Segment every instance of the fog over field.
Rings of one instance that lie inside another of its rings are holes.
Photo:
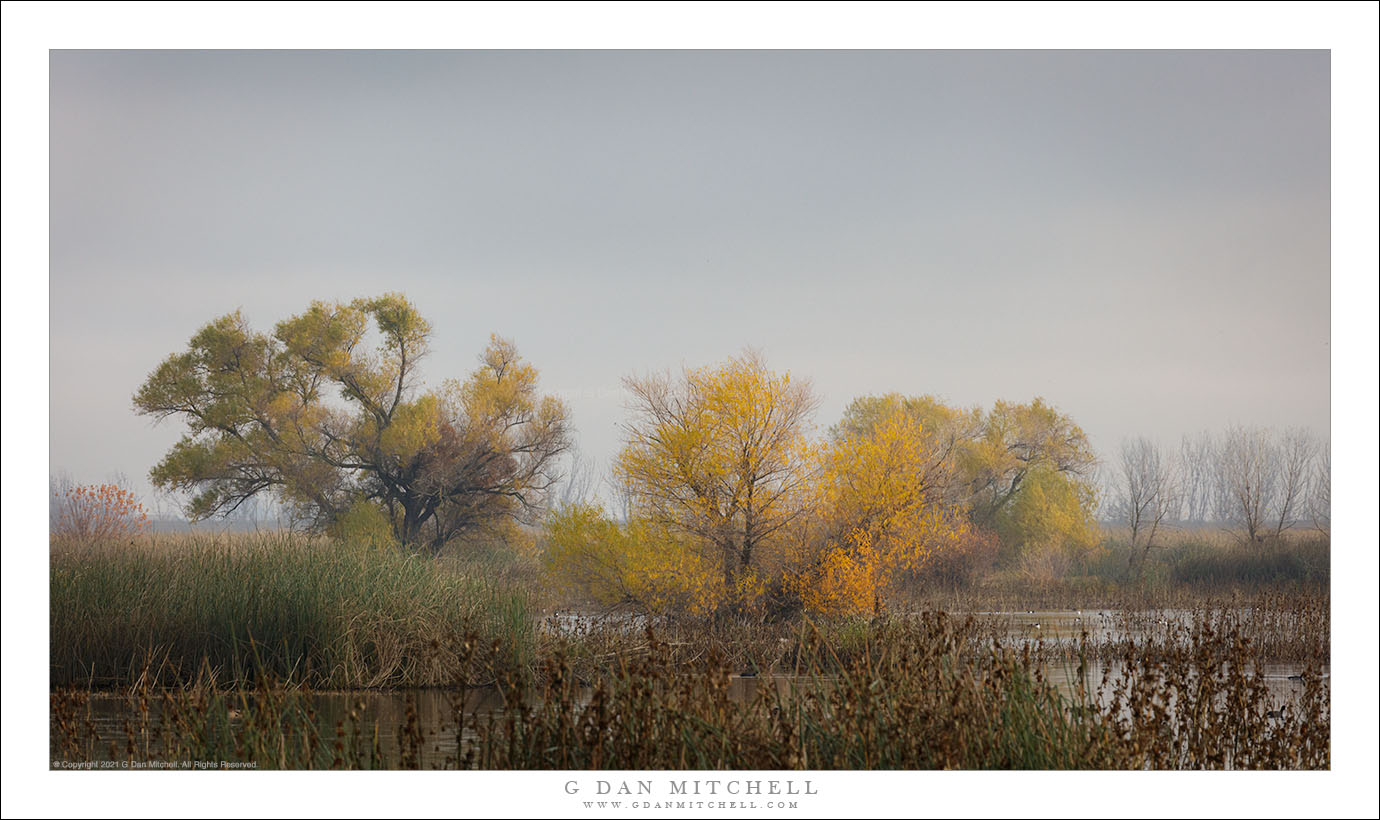
[[[752,345],[775,368],[810,377],[822,398],[819,427],[834,424],[851,398],[875,392],[932,393],[960,407],[1042,396],[1081,424],[1107,460],[1126,436],[1146,435],[1173,444],[1184,434],[1236,424],[1329,430],[1329,55],[1327,51],[1139,52],[834,51],[830,52],[144,52],[54,51],[51,57],[51,469],[90,483],[123,471],[146,494],[148,470],[184,432],[176,419],[156,427],[131,409],[131,396],[153,368],[208,321],[238,308],[260,330],[323,301],[403,291],[433,325],[432,352],[421,368],[428,385],[471,372],[492,331],[510,338],[541,373],[543,387],[569,402],[582,453],[604,466],[618,449],[625,374],[716,363]]]

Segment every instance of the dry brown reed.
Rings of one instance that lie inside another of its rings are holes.
[[[872,625],[853,643],[807,623],[760,674],[743,677],[709,643],[693,656],[649,628],[634,637],[641,651],[615,654],[594,674],[561,652],[545,657],[535,677],[495,669],[501,705],[481,710],[467,706],[467,663],[457,665],[446,714],[422,720],[414,691],[404,694],[400,724],[383,729],[361,699],[331,723],[321,719],[311,690],[284,686],[265,676],[257,687],[225,692],[206,682],[168,691],[139,685],[120,695],[124,724],[97,729],[89,692],[63,691],[53,694],[53,750],[59,760],[237,759],[275,768],[797,769],[965,768],[1104,769],[1328,768],[1330,719],[1327,677],[1310,660],[1291,699],[1281,703],[1266,685],[1259,654],[1241,619],[1202,616],[1177,632],[1175,641],[1121,644],[1125,655],[1094,685],[1081,673],[1073,693],[1063,694],[1050,682],[1037,645],[994,639],[978,621],[934,614]],[[437,733],[457,739],[443,759],[425,753]],[[471,640],[454,649],[466,662],[479,650]],[[750,692],[741,686],[749,678],[758,682]]]

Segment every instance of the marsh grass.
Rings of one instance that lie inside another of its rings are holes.
[[[1207,593],[1197,586],[1102,587],[1112,610],[1078,639],[1048,640],[1012,632],[1010,616],[951,613],[1025,612],[1040,595],[1027,586],[973,585],[926,592],[881,618],[800,619],[785,623],[609,615],[551,615],[538,564],[519,550],[471,544],[437,558],[274,532],[162,535],[135,543],[55,541],[51,555],[51,737],[55,760],[228,760],[270,768],[572,768],[676,769],[983,768],[1326,768],[1329,764],[1329,602],[1325,586],[1289,584]],[[1305,669],[1289,704],[1275,702],[1261,670],[1280,661]],[[418,712],[417,687],[435,687],[450,703],[442,717]],[[443,760],[429,753],[438,731],[460,740]],[[1044,676],[1075,665],[1074,686],[1063,693]],[[475,711],[473,693],[492,693],[502,708]],[[367,689],[389,690],[386,717]],[[328,718],[319,691],[337,691]],[[122,715],[116,725],[96,720],[97,713]],[[1087,680],[1093,661],[1103,670],[1100,682]],[[1066,585],[1049,596],[1087,595]]]
[[[1327,679],[1313,669],[1304,674],[1299,695],[1285,706],[1273,699],[1255,662],[1259,657],[1236,621],[1199,621],[1184,631],[1182,642],[1147,653],[1128,649],[1120,671],[1065,695],[1048,682],[1036,651],[980,640],[971,619],[956,620],[938,613],[869,627],[851,652],[810,623],[801,624],[795,643],[798,669],[781,679],[763,678],[753,693],[733,693],[736,678],[720,657],[708,656],[687,664],[651,629],[638,637],[645,651],[609,662],[595,679],[587,682],[564,655],[546,656],[537,675],[501,680],[502,709],[468,711],[465,680],[455,681],[445,725],[423,724],[414,693],[402,693],[402,711],[388,727],[360,701],[332,720],[321,718],[311,689],[284,686],[264,674],[255,687],[226,692],[200,683],[173,690],[137,685],[119,695],[128,718],[123,728],[102,738],[91,720],[90,693],[64,691],[53,694],[53,752],[58,760],[249,760],[264,768],[703,769],[1310,769],[1330,766],[1330,717]],[[452,753],[440,759],[423,754],[438,732],[460,740]]]
[[[55,543],[50,560],[50,680],[53,687],[77,685],[99,688],[139,681],[176,687],[201,677],[225,688],[250,683],[265,673],[285,682],[339,688],[449,684],[457,658],[455,635],[474,635],[496,658],[515,668],[530,666],[534,655],[531,600],[526,585],[509,585],[495,558],[471,565],[457,558],[436,559],[402,551],[277,533],[163,536],[145,544]]]
[[[801,668],[781,687],[770,680],[747,699],[731,695],[729,669],[714,656],[688,669],[676,660],[672,647],[651,634],[644,636],[648,651],[615,666],[586,691],[564,657],[549,660],[543,689],[533,698],[514,686],[509,707],[478,726],[475,763],[482,768],[637,769],[1105,768],[1115,765],[1117,745],[1107,726],[1072,715],[1057,692],[1038,677],[1032,660],[997,648],[979,660],[967,657],[963,630],[939,614],[912,624],[897,624],[861,637],[853,647],[836,647],[826,633],[806,623],[796,641]]]
[[[1237,533],[1209,528],[1163,530],[1157,538],[1157,546],[1151,549],[1135,573],[1128,573],[1131,558],[1126,533],[1116,530],[1107,531],[1102,547],[1079,568],[1084,575],[1115,585],[1164,590],[1185,589],[1215,593],[1296,589],[1326,589],[1330,581],[1330,539],[1314,531],[1287,531],[1277,538],[1269,537],[1258,543],[1245,543]]]
[[[914,607],[921,602],[954,611],[967,605],[959,602],[980,600],[984,609],[1022,608],[1129,608],[1182,607],[1232,595],[1258,596],[1270,593],[1327,594],[1330,586],[1330,539],[1312,531],[1286,532],[1283,537],[1249,545],[1231,532],[1212,528],[1170,529],[1159,532],[1156,546],[1143,556],[1137,550],[1134,563],[1126,532],[1107,528],[1100,545],[1081,557],[1064,561],[1057,572],[1052,570],[1037,576],[1021,564],[994,567],[959,584],[935,584],[918,577],[902,588],[898,602]]]
[[[1319,538],[1300,538],[1254,545],[1234,544],[1224,549],[1207,547],[1201,544],[1191,543],[1179,546],[1170,561],[1170,579],[1176,583],[1212,587],[1254,587],[1292,585],[1327,585],[1330,579],[1330,541]]]

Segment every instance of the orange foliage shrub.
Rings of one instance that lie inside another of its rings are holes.
[[[62,540],[113,540],[133,537],[146,532],[150,524],[147,514],[133,492],[112,484],[69,486],[55,491],[50,524],[50,536]]]

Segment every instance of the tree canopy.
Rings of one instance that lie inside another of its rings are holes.
[[[721,366],[688,370],[676,381],[666,374],[624,379],[632,398],[632,418],[624,426],[626,442],[614,469],[636,515],[672,532],[697,538],[721,569],[725,596],[740,598],[739,584],[750,575],[759,552],[804,511],[803,498],[810,476],[809,421],[818,403],[807,382],[771,372],[758,354],[748,353]]]
[[[881,610],[883,597],[898,581],[923,569],[936,552],[956,547],[971,531],[959,507],[947,501],[944,495],[952,483],[952,465],[947,456],[953,444],[946,433],[927,431],[921,421],[900,402],[867,405],[870,411],[866,423],[852,423],[858,416],[845,416],[845,422],[834,428],[832,440],[821,448],[821,478],[817,504],[822,516],[823,543],[804,575],[800,591],[804,605],[821,612],[864,612]]]
[[[416,369],[429,350],[430,326],[401,294],[343,303],[314,302],[306,312],[278,323],[272,335],[253,331],[238,311],[214,320],[193,336],[186,351],[168,357],[134,395],[135,411],[159,419],[178,417],[187,424],[187,433],[149,474],[156,487],[192,493],[187,512],[195,519],[229,513],[260,493],[274,493],[312,527],[324,530],[351,522],[377,522],[400,543],[438,548],[459,534],[538,509],[545,493],[560,479],[559,459],[569,446],[568,410],[556,399],[537,395],[537,371],[522,360],[511,342],[493,335],[477,369],[463,382],[447,380],[438,391],[420,391]]]

